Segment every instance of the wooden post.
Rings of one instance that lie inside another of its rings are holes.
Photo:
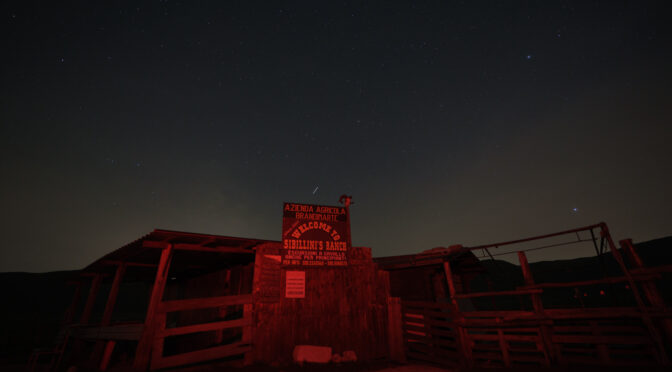
[[[598,343],[597,346],[598,354],[602,363],[609,364],[611,360],[608,348],[606,344],[602,343]],[[589,322],[591,329],[591,334],[597,337],[602,336],[602,333],[599,328],[598,322],[594,320]]]
[[[542,342],[536,346],[540,349],[544,351],[551,361],[555,360],[551,336],[551,331],[547,325],[539,325]],[[525,252],[519,250],[518,255],[521,268],[524,279],[526,285],[531,286],[535,284],[534,281]],[[530,294],[534,311],[537,316],[541,319],[546,317],[544,312],[542,299],[539,293]]]
[[[97,294],[100,284],[102,278],[102,274],[97,274],[93,276],[86,303],[79,323],[83,325],[88,324],[89,322]]]
[[[601,236],[607,240],[610,249],[614,258],[620,267],[627,279],[639,308],[641,315],[642,321],[647,328],[651,337],[655,344],[657,353],[656,354],[658,362],[664,364],[669,364],[669,359],[661,336],[657,328],[654,324],[642,299],[637,286],[630,272],[627,268],[620,253],[617,249],[609,233],[607,225],[605,223],[601,223]]]
[[[118,265],[115,274],[106,303],[105,308],[101,322],[101,326],[106,326],[110,324],[119,289],[125,270],[125,265],[123,264]],[[91,356],[91,360],[94,361],[100,357],[104,350],[107,353],[107,349],[110,345],[108,340],[107,345],[105,340],[98,340],[95,345]],[[102,354],[102,360],[100,365],[102,366],[106,354]],[[105,363],[105,364],[109,364],[109,360]],[[114,348],[114,344],[111,348]]]
[[[99,367],[101,371],[106,371],[109,365],[112,353],[116,344],[116,341],[112,340],[108,340],[105,346],[105,347],[101,361]]]
[[[653,280],[647,280],[642,282],[642,288],[645,296],[652,307],[661,309],[665,307],[664,302]],[[639,255],[636,252],[632,243],[632,239],[626,239],[619,242],[624,251],[632,258],[633,264],[637,269],[645,268],[645,266]]]
[[[253,314],[254,304],[243,304],[243,317],[248,324],[242,328],[242,333],[241,342],[248,344],[252,344],[254,327],[254,312]],[[254,361],[253,352],[251,349],[244,354],[244,365],[247,366],[252,365]]]
[[[155,313],[154,326],[153,330],[155,336],[152,343],[151,357],[150,370],[156,366],[160,364],[161,358],[163,358],[163,352],[165,340],[165,337],[160,335],[156,336],[164,331],[166,326],[167,312]]]
[[[152,291],[148,306],[143,332],[138,344],[133,365],[133,371],[146,371],[149,365],[152,346],[154,342],[154,335],[155,327],[154,320],[159,302],[161,302],[163,295],[172,257],[173,245],[168,243],[162,250]]]
[[[456,297],[456,291],[451,268],[450,268],[450,261],[443,261],[443,267],[447,282],[450,295],[450,300],[454,308],[454,318],[458,324],[463,317],[460,312]],[[466,362],[467,367],[472,368],[474,364],[472,353],[472,347],[470,339],[465,328],[461,326],[457,326],[456,328],[459,339],[461,350]]]
[[[452,274],[452,271],[450,267],[450,263],[448,261],[444,261],[443,264],[444,273],[446,277],[447,282],[450,295],[450,298],[451,302],[455,308],[456,311],[460,311],[455,297],[456,293],[456,291]]]
[[[388,344],[390,359],[396,362],[405,363],[407,362],[404,349],[403,330],[402,322],[401,301],[399,297],[387,297],[388,313]]]
[[[120,285],[126,268],[127,267],[123,264],[117,266],[114,279],[108,297],[106,304],[105,310],[103,315],[101,325],[105,326],[110,324]]]
[[[655,281],[651,280],[642,281],[642,288],[647,299],[653,308],[660,310],[665,309],[665,303],[656,285]],[[621,246],[628,254],[631,258],[635,267],[639,269],[645,268],[645,266],[639,255],[635,250],[631,239],[626,239],[619,242]],[[664,331],[668,344],[672,344],[672,319],[661,319]]]
[[[81,294],[82,281],[77,281],[75,284],[75,291],[70,305],[67,310],[63,319],[63,325],[67,325],[71,324],[74,319],[75,313]]]
[[[511,363],[510,358],[510,356],[506,340],[504,338],[503,330],[500,328],[497,329],[500,349],[502,350],[502,355],[505,367],[510,367]]]

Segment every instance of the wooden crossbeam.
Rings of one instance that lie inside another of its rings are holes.
[[[217,297],[201,298],[182,300],[172,300],[159,303],[158,308],[158,312],[170,312],[188,310],[192,310],[204,308],[210,308],[223,306],[245,304],[252,303],[252,294],[246,294],[244,295],[222,296]]]
[[[222,246],[205,247],[205,246],[196,244],[178,243],[173,245],[173,249],[178,250],[183,250],[204,252],[221,253],[255,254],[255,250],[238,247]],[[148,248],[155,248],[162,249],[168,246],[169,243],[153,241],[143,241],[143,247]]]
[[[518,295],[540,294],[544,291],[540,289],[522,289],[520,290],[499,291],[485,292],[480,292],[464,294],[456,294],[454,297],[458,299],[475,298],[480,297],[495,296]]]
[[[185,334],[218,330],[247,326],[251,324],[249,319],[240,318],[234,320],[222,321],[200,324],[181,327],[171,328],[165,329],[157,333],[157,337],[167,337]]]

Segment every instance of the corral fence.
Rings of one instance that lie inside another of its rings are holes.
[[[664,274],[672,272],[672,266],[645,267],[629,239],[621,241],[621,250],[616,249],[605,223],[531,239],[541,239],[564,234],[576,234],[580,231],[589,231],[594,241],[601,240],[601,247],[595,246],[597,252],[608,246],[622,274],[593,280],[555,283],[535,283],[530,270],[525,251],[516,251],[525,284],[509,291],[494,291],[470,293],[456,293],[449,262],[443,263],[450,295],[448,302],[408,301],[403,300],[399,302],[403,343],[406,358],[431,362],[447,366],[491,367],[506,367],[518,365],[613,365],[624,366],[669,365],[672,340],[672,312],[665,304],[656,286],[656,281]],[[544,308],[542,293],[553,288],[581,288],[602,284],[607,285],[620,283],[629,288],[636,306],[589,307],[577,308]],[[523,297],[531,304],[531,310],[460,310],[459,300],[498,297],[498,296]],[[522,240],[468,249],[490,250],[506,245],[527,241]],[[600,230],[600,238],[595,238],[594,229]],[[627,266],[622,253],[627,257]]]

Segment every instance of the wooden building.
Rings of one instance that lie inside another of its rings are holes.
[[[301,344],[330,346],[336,354],[350,349],[362,360],[389,359],[387,328],[389,285],[388,273],[378,269],[368,248],[350,248],[348,266],[331,268],[305,268],[305,293],[302,299],[285,297],[286,270],[281,265],[281,242],[239,238],[161,230],[155,231],[95,261],[80,272],[77,293],[68,312],[63,340],[68,346],[58,348],[55,365],[76,365],[103,370],[110,369],[150,370],[214,361],[236,361],[239,365],[257,363],[291,363],[293,347]]]
[[[95,261],[79,273],[76,292],[57,347],[50,351],[55,370],[75,365],[101,370],[152,370],[203,363],[226,363],[239,365],[291,363],[295,344],[330,346],[335,354],[352,349],[360,360],[419,360],[450,366],[510,366],[520,364],[637,364],[668,365],[672,332],[672,315],[654,285],[661,273],[672,271],[671,267],[645,268],[629,240],[621,241],[622,250],[616,249],[605,224],[599,224],[539,237],[484,246],[437,248],[417,254],[373,259],[369,248],[347,246],[347,260],[333,263],[341,266],[298,267],[284,264],[296,256],[287,256],[285,242],[157,230]],[[524,250],[516,252],[522,284],[511,290],[486,290],[473,284],[478,276],[488,274],[475,251],[490,252],[517,243],[575,234],[580,242],[579,233],[590,233],[597,253],[610,252],[624,273],[594,281],[551,283],[535,283]],[[626,283],[635,305],[608,308],[546,308],[542,294],[551,288],[589,286],[598,283]],[[501,310],[476,305],[477,299],[504,297],[526,298],[528,308]],[[334,232],[316,224],[309,227],[334,236]],[[286,226],[301,228],[295,222]]]

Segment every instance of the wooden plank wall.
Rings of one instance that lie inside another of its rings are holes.
[[[290,299],[284,298],[285,269],[277,265],[277,270],[280,270],[281,296],[274,302],[268,302],[269,296],[263,296],[263,301],[257,301],[254,306],[255,328],[253,338],[253,362],[272,364],[291,362],[294,345],[302,344],[331,346],[336,354],[348,350],[355,350],[359,360],[372,360],[380,358],[389,358],[387,331],[389,284],[389,273],[378,270],[371,259],[370,250],[363,248],[354,248],[350,255],[351,259],[349,267],[293,269],[306,272],[306,299]],[[259,255],[278,255],[280,247],[277,243],[258,251],[257,263],[263,262]],[[255,286],[255,292],[262,289]]]

